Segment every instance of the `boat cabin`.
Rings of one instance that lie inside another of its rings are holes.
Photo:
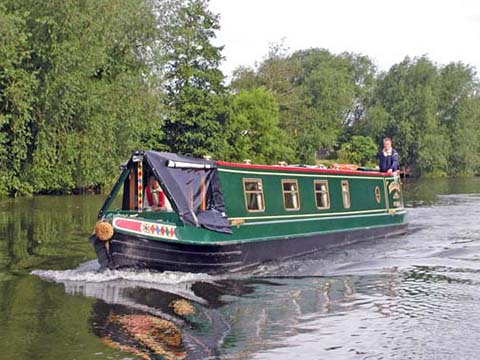
[[[246,222],[308,218],[315,218],[330,215],[374,214],[384,212],[392,212],[403,209],[403,198],[398,177],[389,176],[375,171],[331,170],[301,167],[250,165],[199,159],[167,153],[148,151],[135,153],[129,161],[123,165],[120,177],[99,213],[99,219],[107,212],[126,214],[135,214],[154,219],[159,218],[187,225],[223,232],[229,232],[230,225],[239,225]],[[151,211],[145,195],[151,176],[158,180],[168,206],[161,211]]]

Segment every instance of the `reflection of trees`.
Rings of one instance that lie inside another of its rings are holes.
[[[88,330],[86,322],[91,310],[92,300],[78,296],[66,296],[62,287],[57,284],[45,281],[33,276],[14,276],[9,280],[0,282],[0,359],[66,359],[79,358],[79,352],[86,353],[80,358],[91,358],[91,354],[107,350],[92,337]],[[110,354],[114,351],[106,351]]]
[[[22,272],[38,268],[46,268],[50,269],[72,267],[76,267],[80,262],[96,257],[87,239],[95,223],[97,211],[104,196],[39,196],[30,198],[8,199],[0,202],[0,236],[7,241],[0,243],[0,271],[4,269],[14,272]]]
[[[478,193],[479,178],[451,178],[445,179],[441,178],[435,179],[415,179],[405,179],[403,186],[405,198],[408,204],[413,206],[425,204],[434,204],[438,199],[438,195],[453,194],[463,194]]]

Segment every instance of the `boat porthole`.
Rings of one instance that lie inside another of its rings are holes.
[[[375,189],[375,196],[377,203],[380,203],[381,201],[381,192],[379,186],[376,186]]]

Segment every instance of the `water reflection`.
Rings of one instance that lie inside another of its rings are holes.
[[[64,284],[67,294],[96,297],[89,322],[91,330],[105,345],[134,355],[143,359],[153,359],[159,356],[168,359],[187,359],[230,358],[246,358],[262,352],[280,348],[292,338],[310,336],[312,341],[320,337],[325,345],[314,352],[315,356],[323,352],[341,351],[344,347],[330,343],[339,317],[361,311],[371,310],[384,316],[390,311],[385,299],[395,297],[400,293],[401,277],[395,270],[391,274],[368,277],[315,277],[263,279],[212,279],[182,282],[181,277],[178,284],[163,284],[159,282],[148,282],[138,285],[140,273],[117,272],[118,280],[99,281],[68,281],[60,272],[36,273],[53,278]],[[144,280],[152,280],[152,273],[147,273]],[[84,277],[89,278],[94,273],[87,273]]]
[[[115,349],[130,353],[142,359],[150,359],[160,356],[166,359],[185,359],[187,355],[183,342],[181,331],[174,323],[163,318],[146,313],[141,313],[135,312],[127,307],[120,305],[110,305],[102,301],[98,301],[93,306],[90,322],[93,333],[99,337],[102,343]]]
[[[104,282],[97,282],[61,280],[68,294],[94,297],[98,299],[92,307],[92,315],[89,320],[90,327],[95,335],[99,337],[102,343],[108,346],[134,355],[142,359],[154,359],[158,356],[167,359],[200,359],[215,358],[220,355],[220,350],[225,338],[231,331],[228,317],[217,309],[229,303],[224,297],[235,297],[253,293],[255,282],[240,280],[222,279],[212,283],[204,281],[179,283],[175,285],[148,282],[138,285],[138,281],[128,280],[128,276],[139,277],[143,273],[118,272],[118,276],[124,279]],[[45,275],[51,278],[56,274],[52,272],[45,273],[37,272],[40,276]],[[151,279],[152,273],[147,273],[145,278]],[[268,283],[263,280],[257,283]]]
[[[88,321],[89,327],[104,345],[143,359],[212,359],[267,358],[290,359],[296,355],[296,348],[302,349],[302,359],[328,358],[333,359],[404,359],[410,356],[433,359],[450,359],[454,351],[463,359],[474,359],[476,332],[469,330],[473,323],[480,323],[480,313],[477,309],[480,294],[477,290],[480,282],[480,265],[468,259],[461,260],[457,266],[446,266],[449,261],[446,257],[443,263],[425,259],[433,265],[393,265],[387,261],[380,270],[374,266],[368,271],[359,272],[352,266],[349,274],[322,276],[293,276],[285,272],[269,278],[215,278],[204,275],[173,273],[127,272],[115,271],[104,275],[91,270],[35,272],[40,276],[62,283],[67,293],[95,298]],[[463,333],[463,337],[449,338],[452,332],[458,334]]]
[[[415,207],[419,206],[432,205],[436,203],[438,199],[438,195],[457,194],[471,194],[480,192],[480,178],[458,178],[420,179],[408,178],[403,180],[403,185],[405,193],[406,205]]]
[[[9,199],[1,199],[0,204],[0,278],[4,274],[27,274],[31,270],[37,268],[59,269],[74,268],[80,263],[95,256],[86,238],[96,222],[95,214],[104,197],[100,196],[38,196],[32,197]]]
[[[261,266],[253,271],[233,277],[215,277],[199,274],[107,271],[100,273],[96,261],[84,262],[96,258],[86,239],[93,225],[101,197],[49,197],[0,201],[0,357],[11,359],[124,359],[128,358],[243,359],[405,359],[409,358],[436,359],[477,359],[480,336],[480,291],[480,225],[477,214],[480,208],[480,196],[464,194],[480,191],[480,182],[475,180],[424,181],[406,184],[408,198],[412,199],[409,220],[414,231],[405,236],[362,243],[283,263]],[[440,192],[464,193],[460,195],[434,195]]]

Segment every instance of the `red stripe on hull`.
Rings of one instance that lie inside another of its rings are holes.
[[[122,229],[127,230],[139,232],[141,232],[141,228],[142,222],[138,221],[122,219],[117,218],[116,220],[115,218],[115,226]]]

